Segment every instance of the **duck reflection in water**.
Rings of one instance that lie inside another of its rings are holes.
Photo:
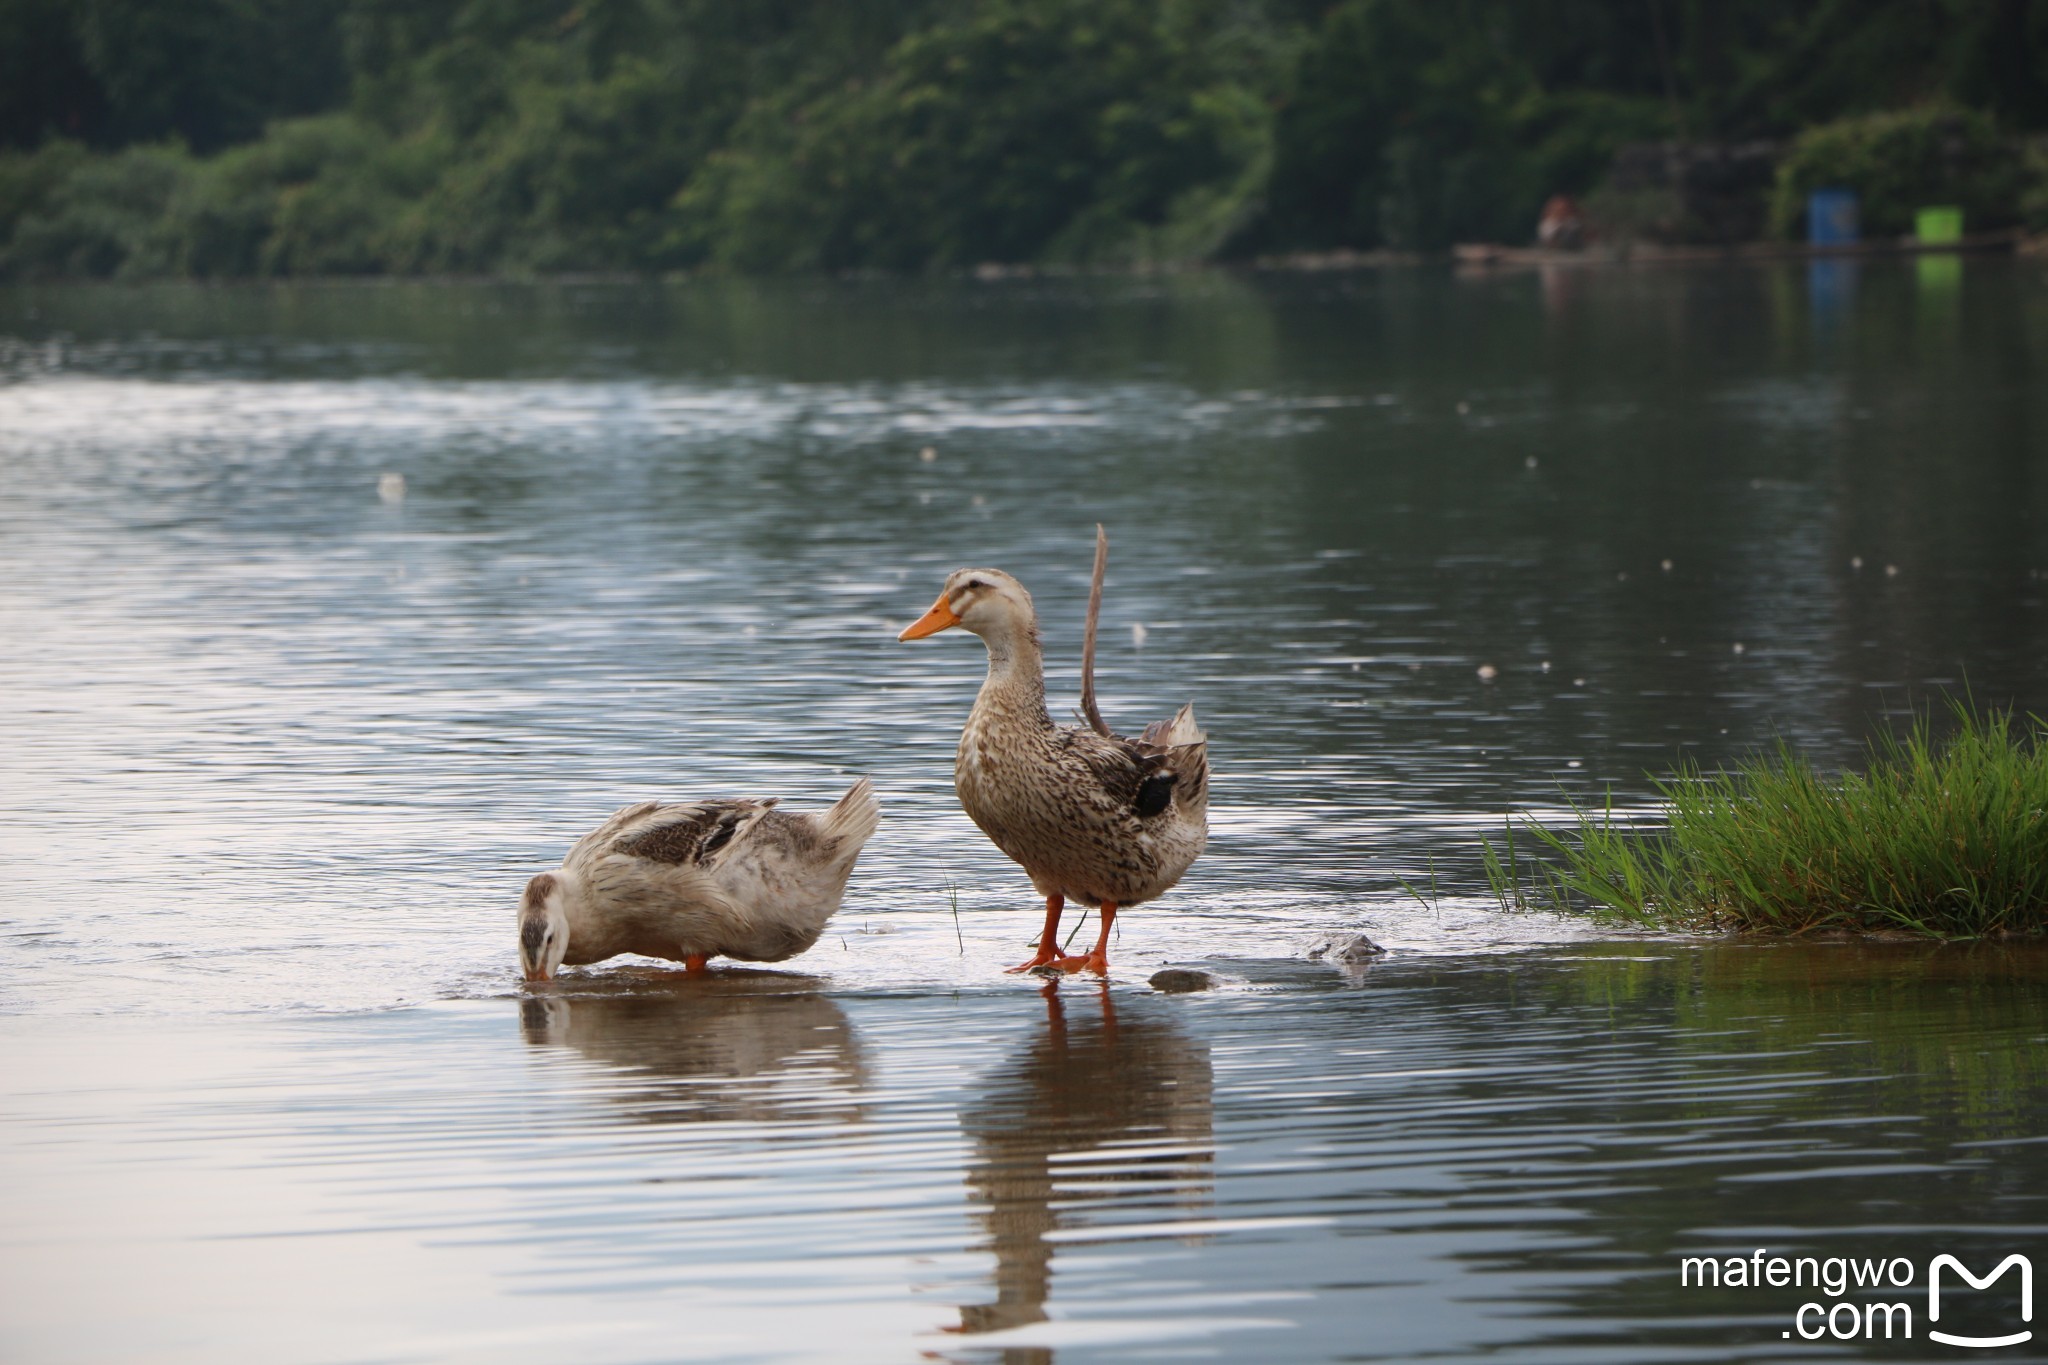
[[[976,1151],[966,1176],[997,1259],[994,1302],[963,1306],[958,1333],[988,1333],[1047,1320],[1056,1230],[1109,1223],[1100,1213],[1147,1226],[1206,1213],[1213,1199],[1212,1073],[1208,1049],[1142,1000],[1119,1009],[1105,983],[1094,1001],[1064,1002],[1056,984],[1046,987],[1047,1026],[1020,1059],[989,1078],[962,1121]],[[1028,1348],[1003,1353],[1015,1365],[1052,1360],[1051,1351]]]
[[[644,1122],[798,1119],[847,1122],[860,1118],[859,1097],[869,1078],[857,1037],[841,1006],[822,993],[824,980],[794,974],[733,969],[683,980],[667,971],[616,971],[586,990],[525,996],[520,1005],[525,1041],[538,1047],[570,1048],[590,1059],[647,1079],[647,1087],[617,1096]]]

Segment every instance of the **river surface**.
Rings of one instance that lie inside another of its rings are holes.
[[[1509,814],[1596,800],[1648,811],[1651,771],[1728,762],[1782,737],[1841,767],[1877,732],[1948,694],[2048,713],[2048,272],[2038,262],[1933,260],[1882,265],[990,281],[0,289],[0,1348],[7,1362],[1674,1361],[2048,1359],[2048,1339],[1975,1352],[1927,1336],[2019,1332],[2013,1276],[1976,1291],[1952,1275],[1930,1322],[1929,1264],[2048,1252],[2048,959],[2029,945],[1777,944],[1637,934],[1501,910],[1483,892],[1476,847]],[[1039,925],[1029,884],[959,812],[950,763],[984,660],[971,636],[894,641],[960,564],[1007,568],[1037,596],[1056,710],[1073,704],[1094,523],[1112,537],[1098,690],[1120,729],[1195,701],[1215,765],[1211,847],[1178,890],[1120,918],[1107,984],[1008,977]],[[804,956],[698,979],[623,959],[525,988],[514,966],[516,892],[616,805],[653,796],[770,795],[813,809],[871,774],[886,810],[832,929]],[[1748,1282],[1777,1256],[1889,1264],[1881,1287]],[[1390,951],[1360,966],[1307,957],[1317,935],[1364,931]],[[1208,969],[1218,988],[1180,996],[1147,985],[1162,964]],[[1684,1257],[1714,1257],[1719,1287],[1681,1283]]]

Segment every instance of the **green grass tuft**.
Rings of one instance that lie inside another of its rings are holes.
[[[1575,808],[1576,825],[1559,830],[1525,818],[1521,848],[1511,821],[1503,847],[1485,844],[1486,875],[1504,907],[1586,914],[1612,922],[1667,928],[1726,929],[1775,934],[1902,932],[1936,939],[2048,932],[2048,722],[1999,712],[1981,716],[1954,702],[1955,731],[1937,742],[1924,716],[1903,739],[1890,735],[1871,744],[1867,771],[1828,779],[1784,743],[1726,773],[1705,774],[1690,765],[1656,784],[1666,808],[1661,829],[1617,823],[1610,802],[1598,813]]]

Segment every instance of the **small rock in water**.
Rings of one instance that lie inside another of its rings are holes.
[[[1477,670],[1477,675],[1482,682],[1493,682],[1498,677],[1498,669],[1490,664],[1482,664]]]
[[[406,479],[402,473],[392,472],[381,473],[378,481],[377,490],[380,500],[388,505],[402,504],[406,495]]]
[[[935,448],[928,446],[923,448],[919,452],[919,459],[925,463],[931,463],[936,461],[937,457],[937,452]]]
[[[1168,968],[1154,973],[1147,982],[1154,990],[1164,993],[1185,993],[1210,989],[1218,984],[1217,979],[1206,971],[1184,968]]]
[[[1662,572],[1668,573],[1672,571],[1674,564],[1671,559],[1665,558],[1660,561],[1660,568]]]
[[[1896,577],[1899,572],[1898,567],[1893,564],[1887,564],[1884,569],[1884,572],[1887,577]]]
[[[1745,643],[1738,641],[1733,643],[1732,648],[1733,653],[1739,655],[1745,653]]]
[[[1533,455],[1525,457],[1524,465],[1526,469],[1533,470],[1537,468],[1539,463],[1538,458]]]
[[[1851,558],[1850,563],[1851,571],[1860,572],[1863,566],[1863,558],[1859,555]]]
[[[1347,962],[1368,961],[1388,951],[1364,935],[1355,933],[1336,933],[1321,937],[1311,942],[1305,950],[1305,955],[1312,960],[1331,960]]]
[[[1133,622],[1131,628],[1134,647],[1140,648],[1144,646],[1149,632],[1147,627],[1141,622]]]

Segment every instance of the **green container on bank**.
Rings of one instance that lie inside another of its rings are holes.
[[[1952,244],[1960,242],[1963,236],[1963,209],[1953,206],[1923,207],[1917,211],[1915,220],[1917,241],[1922,244]]]

